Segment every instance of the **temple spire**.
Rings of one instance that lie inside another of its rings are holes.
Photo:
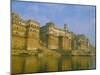
[[[68,25],[66,24],[64,24],[64,31],[66,31],[67,33],[68,29]]]

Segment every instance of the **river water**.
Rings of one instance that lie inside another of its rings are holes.
[[[66,71],[81,70],[85,70],[94,69],[96,68],[95,57],[96,56],[63,56],[58,59],[59,58],[55,58],[51,56],[41,58],[37,56],[12,56],[11,70],[13,74],[18,73],[22,73],[20,74],[27,73],[34,73],[49,72],[53,72],[57,71],[56,72],[62,71]]]

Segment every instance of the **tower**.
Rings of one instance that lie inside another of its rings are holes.
[[[57,28],[56,28],[54,23],[52,22],[50,22],[45,25],[46,26],[41,27],[41,32],[40,33],[42,34],[40,34],[43,42],[46,43],[46,47],[50,49],[58,49],[58,32],[59,32]]]
[[[27,33],[26,31],[27,37],[27,43],[26,47],[27,45],[27,50],[37,50],[35,49],[39,48],[39,29],[40,31],[39,23],[35,21],[31,20],[28,20],[27,23]]]
[[[15,13],[12,13],[12,49],[15,50],[25,50],[25,46],[26,40],[25,41],[26,35],[25,36],[26,31],[26,26],[24,25],[26,25],[24,21],[25,20],[22,20],[20,16]]]
[[[61,35],[59,37],[59,44],[60,42],[59,47],[61,49],[68,50],[69,48],[69,44],[70,46],[69,41],[70,41],[69,38],[69,34],[67,24],[64,24],[64,27],[62,33],[60,33]],[[62,36],[62,34],[63,34],[63,35]]]
[[[68,25],[66,24],[64,24],[64,31],[67,32],[68,30]]]

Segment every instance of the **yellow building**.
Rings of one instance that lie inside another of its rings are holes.
[[[44,48],[49,50],[53,49],[52,50],[54,49],[59,50],[71,51],[75,49],[86,50],[89,48],[89,40],[83,35],[76,35],[72,32],[69,31],[67,26],[68,25],[64,24],[64,28],[60,29],[62,28],[57,28],[55,24],[51,22],[45,24],[47,25],[40,27],[40,25],[37,21],[31,20],[25,21],[18,15],[14,13],[12,13],[12,51],[20,53],[22,53],[26,51],[28,52],[31,51],[35,51],[41,48]]]
[[[20,16],[14,13],[12,13],[12,50],[16,52],[22,52],[28,50],[34,50],[38,49],[40,45],[39,44],[39,32],[40,28],[39,30],[40,26],[39,28],[39,23],[35,21],[30,20],[26,21],[22,20],[21,17],[18,17]],[[18,50],[20,51],[17,51]]]
[[[65,29],[67,27],[64,27],[64,29],[61,29],[57,28],[54,23],[50,22],[48,23],[44,26],[40,28],[40,36],[41,40],[45,43],[47,48],[52,49],[59,49],[70,50],[71,48],[71,42],[72,36],[70,32],[67,32],[69,31]]]
[[[39,23],[35,21],[29,20],[28,20],[26,24],[27,24],[27,30],[26,34],[27,36],[27,40],[26,38],[27,44],[26,42],[27,46],[26,44],[27,48],[25,49],[30,50],[38,49],[40,45],[39,44],[39,32],[40,28],[39,30],[40,26],[39,28]]]
[[[24,21],[17,15],[13,13],[12,14],[12,49],[19,50],[25,50],[26,46],[26,25]]]
[[[78,49],[85,50],[87,50],[89,46],[89,40],[83,35],[77,35],[78,39],[77,43],[78,41]]]

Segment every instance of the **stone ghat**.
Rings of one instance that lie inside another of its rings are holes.
[[[36,50],[12,50],[12,55],[22,55],[23,57],[23,55],[36,56],[41,57],[46,56],[46,57],[50,56],[59,58],[61,55],[61,54],[55,51],[49,50],[38,49]]]
[[[29,55],[42,57],[43,56],[52,56],[57,57],[69,55],[86,55],[84,56],[89,55],[95,55],[95,52],[91,51],[87,51],[86,49],[86,51],[82,50],[74,50],[70,51],[58,50],[45,49],[47,48],[43,49],[39,49],[33,50],[17,50],[13,49],[12,51],[12,55]]]
[[[88,51],[84,52],[86,51],[75,50],[73,51],[72,51],[71,55],[75,55],[80,56],[78,55],[85,56],[92,55],[96,55],[95,52],[91,51]]]

